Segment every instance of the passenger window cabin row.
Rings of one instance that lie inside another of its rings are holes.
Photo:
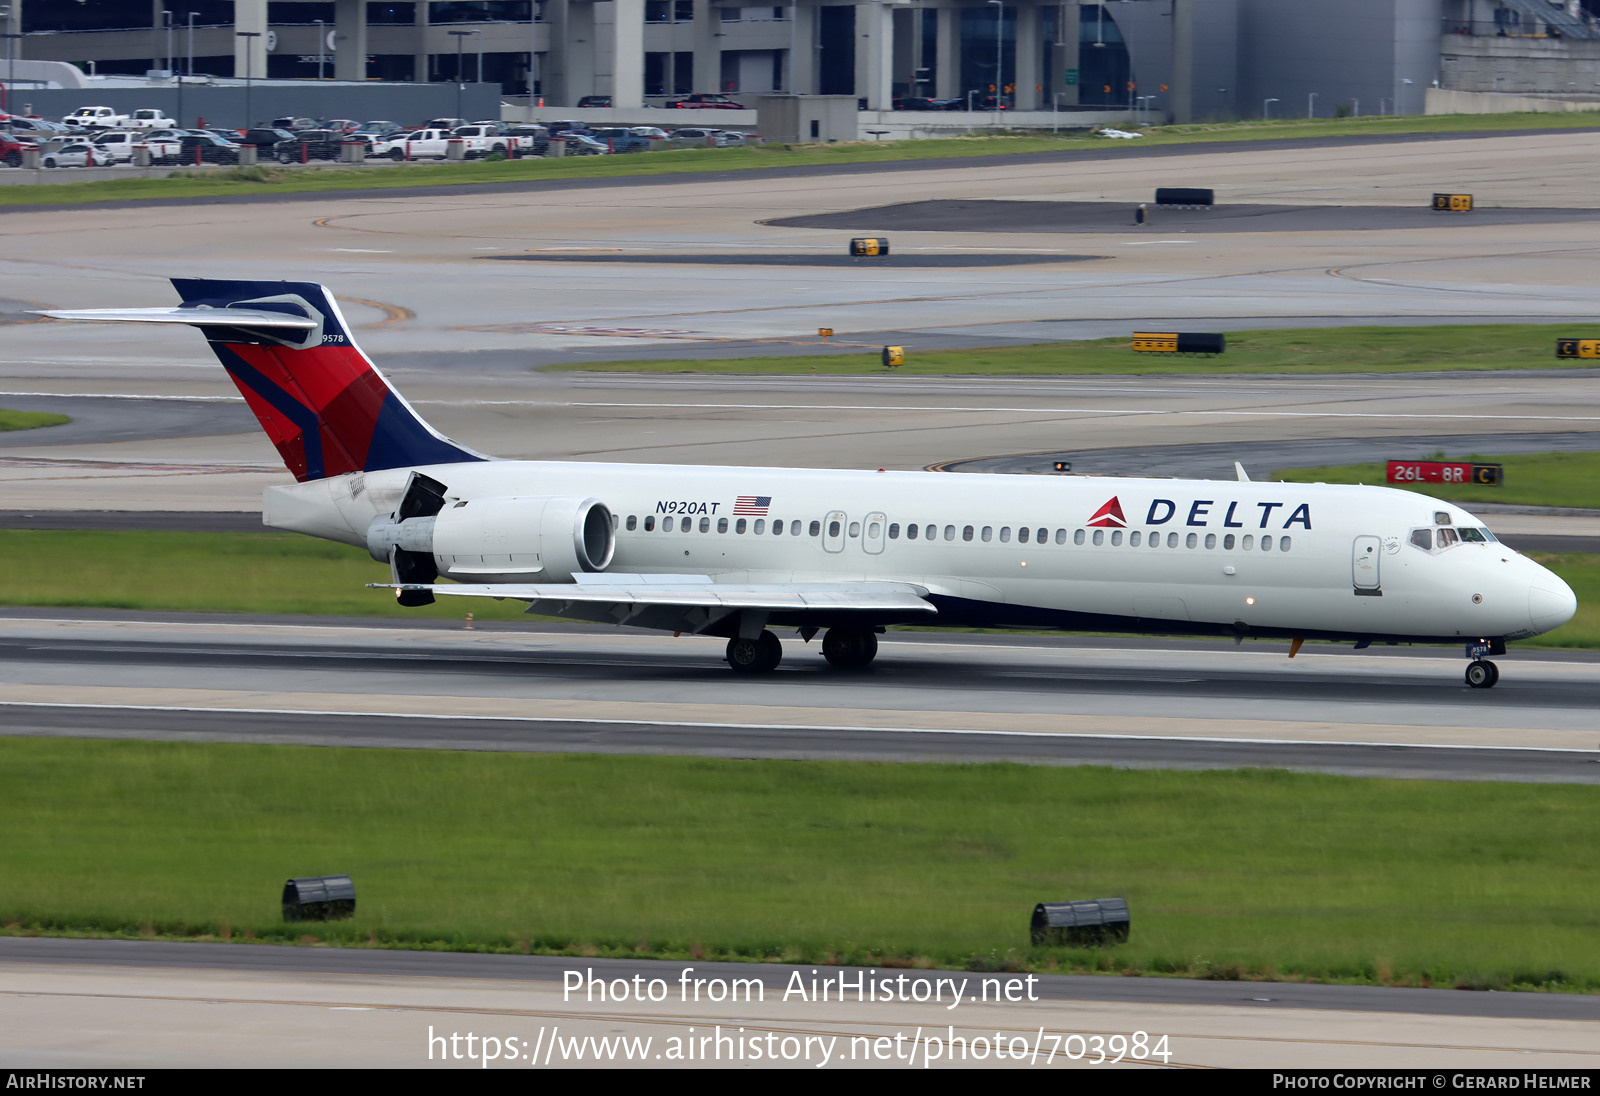
[[[1097,528],[1092,530],[1079,529],[1069,535],[1074,545],[1146,547],[1194,548],[1252,551],[1291,551],[1292,537],[1244,534],[1189,533],[1131,530]],[[821,537],[823,522],[775,519],[728,518],[659,516],[651,514],[641,519],[633,514],[624,519],[627,531],[701,533],[745,535],[802,536]],[[971,541],[1044,545],[1067,545],[1069,534],[1066,528],[1028,527],[959,526],[953,525],[888,523],[888,540]],[[827,536],[837,539],[844,531],[839,521],[830,521]],[[879,522],[869,522],[867,538],[875,540],[883,533]],[[849,522],[848,537],[855,538],[861,536],[861,522]]]

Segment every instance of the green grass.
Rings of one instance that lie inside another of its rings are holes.
[[[1504,481],[1500,487],[1435,483],[1386,485],[1397,488],[1464,504],[1483,502],[1600,509],[1600,452],[1563,452],[1499,456],[1434,451],[1426,454],[1402,453],[1395,459],[1470,460],[1503,465]],[[1290,482],[1306,482],[1385,484],[1386,463],[1374,462],[1361,464],[1288,469],[1272,472],[1272,478]]]
[[[49,566],[7,568],[0,578],[0,604],[19,606],[85,607],[164,611],[329,615],[407,619],[462,619],[470,611],[478,621],[522,618],[523,603],[476,599],[443,599],[441,604],[411,610],[396,605],[392,591],[365,589],[366,582],[389,582],[389,570],[360,549],[290,533],[217,533],[0,530],[0,558],[50,560]]]
[[[1600,991],[1600,879],[1574,851],[1600,843],[1600,790],[1591,787],[1365,780],[1258,770],[1199,773],[1080,768],[749,761],[0,738],[0,921],[5,930],[607,955],[1054,970],[1582,991]],[[1132,940],[1107,951],[1029,947],[1026,925],[1036,901],[1124,895],[1132,911]],[[359,891],[356,917],[342,923],[284,925],[278,892],[288,876],[350,872]]]
[[[0,408],[0,432],[23,430],[66,424],[71,421],[69,416],[54,413],[21,411]]]
[[[1591,361],[1554,358],[1555,339],[1588,329],[1581,325],[1494,324],[1409,327],[1357,327],[1229,332],[1226,353],[1216,357],[1181,356],[1132,351],[1129,337],[979,349],[923,350],[908,345],[905,364],[890,371],[881,366],[880,348],[865,346],[838,354],[725,359],[625,361],[547,366],[552,370],[678,373],[772,374],[877,374],[948,375],[1291,374],[1592,368]]]
[[[9,568],[0,579],[0,605],[126,609],[130,610],[462,620],[471,611],[476,621],[551,619],[526,616],[521,602],[447,598],[422,609],[398,607],[389,591],[365,589],[365,583],[388,581],[388,571],[363,550],[289,533],[214,533],[0,530],[0,559],[50,560],[50,566]],[[1579,595],[1579,612],[1573,621],[1552,633],[1519,643],[1523,647],[1600,648],[1600,555],[1534,556],[1564,578]]]
[[[853,142],[830,145],[766,145],[714,150],[683,149],[625,156],[448,164],[409,164],[386,168],[285,170],[270,165],[206,173],[173,172],[169,178],[0,186],[0,206],[86,203],[147,198],[356,190],[569,178],[599,178],[776,167],[945,159],[964,156],[1197,144],[1221,142],[1389,134],[1486,133],[1508,130],[1589,128],[1600,122],[1594,113],[1535,114],[1381,117],[1339,119],[1252,121],[1152,127],[1141,141],[1118,141],[1074,135],[993,135],[896,142]]]

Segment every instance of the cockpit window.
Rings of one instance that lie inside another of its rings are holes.
[[[1438,548],[1442,550],[1454,545],[1458,542],[1456,531],[1452,528],[1440,528],[1436,530]]]
[[[1462,541],[1466,542],[1487,543],[1487,539],[1484,535],[1483,531],[1477,528],[1469,527],[1459,527],[1457,531]]]
[[[1433,546],[1432,541],[1432,530],[1427,528],[1420,528],[1412,531],[1410,539],[1412,543],[1425,551],[1431,551]]]

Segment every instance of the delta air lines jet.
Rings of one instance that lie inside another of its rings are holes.
[[[332,295],[315,283],[173,279],[182,304],[171,308],[44,312],[57,319],[188,324],[200,328],[298,482],[265,491],[264,524],[359,546],[387,565],[399,603],[415,607],[443,596],[525,600],[531,612],[727,638],[727,661],[741,673],[770,672],[783,656],[774,628],[794,628],[807,643],[821,631],[823,655],[837,668],[871,663],[885,625],[908,624],[1289,638],[1291,657],[1305,639],[1464,644],[1469,686],[1491,688],[1500,675],[1486,656],[1567,622],[1577,610],[1574,593],[1559,577],[1499,542],[1483,523],[1453,504],[1383,487],[1251,482],[1241,470],[1236,482],[492,460],[433,431],[358,349]]]

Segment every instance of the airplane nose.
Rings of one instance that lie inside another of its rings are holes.
[[[1571,620],[1576,613],[1577,603],[1575,594],[1566,583],[1554,575],[1546,573],[1529,588],[1529,611],[1532,627],[1539,633],[1549,632]]]

